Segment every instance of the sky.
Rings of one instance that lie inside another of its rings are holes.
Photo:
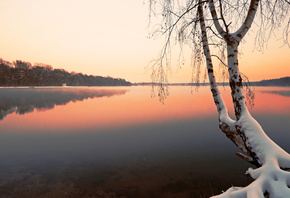
[[[123,78],[131,82],[151,82],[151,71],[146,68],[150,61],[156,58],[164,43],[162,38],[152,39],[148,38],[150,31],[148,27],[148,5],[143,3],[147,0],[110,0],[104,1],[94,0],[0,0],[0,22],[1,26],[0,37],[0,57],[9,61],[21,60],[36,63],[45,63],[57,68],[62,68],[70,72],[74,71],[90,75],[109,76]],[[278,32],[277,37],[272,39],[263,53],[254,50],[252,35],[247,37],[247,42],[241,47],[239,61],[241,71],[249,77],[252,81],[290,76],[290,48],[283,45]],[[190,60],[186,60],[185,65],[180,69],[174,66],[176,61],[172,62],[172,73],[169,77],[169,82],[191,82],[191,75]]]

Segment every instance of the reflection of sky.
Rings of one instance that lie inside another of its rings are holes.
[[[190,93],[190,87],[170,87],[170,95],[163,106],[156,98],[150,98],[150,87],[132,87],[126,92],[113,92],[119,96],[109,97],[100,97],[111,93],[112,88],[108,88],[109,92],[100,93],[98,88],[91,88],[89,93],[84,92],[76,94],[80,98],[93,94],[89,99],[80,101],[81,99],[74,100],[70,99],[61,105],[54,105],[54,108],[47,111],[35,111],[22,115],[13,112],[0,122],[0,157],[2,166],[7,168],[13,172],[13,168],[26,167],[31,168],[35,171],[46,171],[52,167],[66,171],[70,168],[78,168],[82,170],[91,164],[94,168],[104,164],[114,166],[124,163],[134,163],[138,166],[147,166],[150,173],[150,167],[164,166],[159,164],[165,163],[165,167],[171,166],[173,162],[177,164],[181,171],[197,171],[201,178],[208,174],[208,169],[205,173],[200,172],[206,164],[212,172],[217,171],[212,177],[222,177],[221,171],[239,171],[243,173],[248,165],[234,156],[237,149],[218,128],[217,113],[208,88],[201,88],[198,92]],[[268,92],[262,92],[256,87],[256,105],[252,113],[270,137],[287,151],[290,152],[289,138],[290,102],[288,97]],[[4,182],[10,182],[0,173],[0,179]],[[181,165],[184,163],[190,163],[189,170]],[[231,97],[225,97],[226,103],[231,103]],[[222,91],[224,96],[229,91]],[[29,92],[36,89],[25,89]],[[223,168],[228,161],[227,169]],[[232,166],[235,162],[239,166]],[[59,96],[63,97],[59,92]]]
[[[150,87],[131,87],[129,92],[124,88],[117,90],[113,88],[68,88],[64,89],[58,88],[53,89],[49,88],[39,89],[0,89],[1,94],[0,99],[0,105],[2,117],[10,113],[1,123],[1,126],[14,131],[27,131],[34,132],[45,130],[52,132],[77,132],[77,130],[92,130],[116,128],[123,126],[164,122],[188,119],[205,118],[210,116],[217,117],[216,108],[209,92],[208,87],[201,87],[198,92],[191,93],[191,87],[170,87],[170,95],[166,100],[164,105],[160,104],[157,98],[150,99]],[[263,114],[274,115],[284,114],[289,115],[290,109],[290,102],[289,98],[283,95],[289,93],[289,88],[276,88],[256,87],[255,105],[251,112],[255,115]],[[231,115],[233,114],[232,100],[228,90],[222,90],[225,102],[228,104]],[[49,111],[42,111],[46,109],[54,109]],[[120,96],[107,98],[114,95]],[[24,115],[17,115],[32,112]],[[35,109],[39,111],[32,111]]]
[[[289,98],[290,88],[286,87],[256,87],[256,91],[255,104],[256,104],[253,110],[253,113],[262,114],[275,115],[279,115],[283,114],[288,115],[290,114],[290,100]]]
[[[0,89],[1,95],[0,107],[9,106],[8,111],[10,115],[0,122],[0,129],[2,134],[14,133],[15,134],[40,134],[44,135],[51,134],[58,134],[62,136],[63,132],[77,135],[102,133],[106,131],[116,132],[136,127],[139,135],[144,134],[158,135],[155,130],[151,129],[148,133],[149,128],[153,126],[161,126],[160,131],[172,131],[173,135],[177,131],[191,131],[196,137],[199,133],[202,136],[210,131],[219,131],[217,123],[217,112],[208,89],[208,87],[201,87],[198,92],[190,93],[190,87],[170,87],[170,95],[164,105],[159,102],[157,98],[150,98],[150,87],[131,87],[129,91],[125,91],[129,88],[121,88],[117,90],[113,88],[70,88],[62,89],[58,88],[54,89],[49,88],[39,89]],[[269,88],[256,88],[256,92],[255,107],[251,111],[254,117],[267,126],[266,132],[270,129],[271,134],[276,122],[283,126],[280,121],[290,117],[290,102],[289,98],[278,94],[272,94],[273,91],[286,92],[290,89],[274,90],[269,90]],[[223,90],[222,94],[226,96],[225,99],[226,103],[231,104],[231,100],[228,90]],[[170,123],[180,129],[173,130],[165,129]],[[29,113],[22,115],[16,113],[27,107]],[[34,108],[41,110],[49,108],[49,111],[33,111]],[[208,132],[202,134],[203,129]],[[282,135],[284,130],[279,129]],[[120,95],[117,97],[111,97],[109,96]],[[132,131],[132,137],[136,137]],[[268,121],[273,119],[273,123]],[[147,147],[141,143],[142,147]],[[193,141],[191,136],[190,141]],[[232,115],[232,108],[230,109]],[[263,123],[265,119],[267,122]],[[145,143],[146,138],[143,139]]]
[[[214,109],[211,97],[204,91],[200,91],[196,96],[190,94],[190,88],[187,87],[184,89],[173,91],[170,97],[165,103],[165,105],[160,104],[158,100],[150,98],[150,87],[132,87],[130,91],[120,96],[107,98],[101,97],[86,100],[79,102],[75,100],[81,100],[88,97],[87,94],[97,94],[92,91],[88,93],[70,93],[69,97],[65,93],[57,92],[52,95],[46,92],[46,97],[42,93],[37,96],[42,98],[37,100],[34,96],[32,101],[27,98],[31,105],[36,106],[55,106],[53,110],[47,111],[35,111],[24,115],[11,114],[1,121],[2,126],[6,126],[10,130],[19,131],[23,130],[22,126],[26,126],[24,130],[32,131],[37,131],[45,129],[52,132],[70,131],[85,130],[83,129],[95,130],[105,128],[114,128],[122,126],[140,124],[140,123],[161,122],[176,119],[178,120],[187,117],[196,116],[203,117],[213,113]],[[17,102],[15,101],[13,107],[18,101],[21,106],[23,103],[23,97],[17,97]],[[66,103],[66,105],[56,106],[53,104],[62,103]],[[35,89],[27,89],[28,95]],[[99,89],[91,89],[96,92]],[[122,89],[121,93],[125,92]],[[68,102],[70,101],[75,101],[77,102]]]
[[[49,109],[53,109],[57,105],[65,105],[70,102],[81,101],[85,99],[91,98],[110,97],[116,95],[121,95],[126,93],[126,90],[119,89],[119,90],[114,89],[110,89],[78,88],[62,88],[58,87],[59,88],[4,88],[0,89],[0,119],[2,119],[9,114],[15,112],[18,114],[25,114],[31,112],[35,110],[42,111]]]
[[[273,91],[263,91],[264,93],[277,94],[283,96],[290,97],[290,90],[277,90],[279,91],[275,90],[271,90]]]

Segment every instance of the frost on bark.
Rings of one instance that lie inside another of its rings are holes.
[[[249,168],[246,174],[250,175],[254,180],[252,183],[245,187],[232,187],[220,195],[213,197],[218,198],[261,198],[265,197],[278,198],[285,198],[290,197],[290,155],[270,139],[265,133],[260,125],[251,115],[248,110],[243,90],[243,80],[239,71],[238,54],[238,49],[239,45],[251,27],[259,9],[259,15],[258,19],[260,26],[257,33],[256,40],[259,44],[258,47],[262,48],[264,44],[261,39],[267,33],[271,33],[282,24],[283,20],[288,20],[288,23],[284,29],[284,40],[289,46],[288,39],[289,27],[290,21],[288,16],[289,2],[284,0],[233,0],[229,1],[223,0],[187,0],[183,1],[165,0],[149,0],[150,4],[150,13],[156,14],[156,10],[152,8],[157,5],[161,5],[162,20],[159,31],[166,36],[166,43],[158,59],[153,65],[153,73],[168,67],[168,61],[171,59],[166,56],[170,53],[170,42],[173,37],[182,47],[184,43],[189,44],[192,49],[192,64],[197,70],[197,77],[199,77],[201,64],[205,59],[207,76],[209,80],[210,88],[218,113],[219,127],[226,135],[242,152],[237,155],[257,167],[256,169]],[[225,104],[219,91],[216,81],[212,57],[217,57],[223,64],[227,66],[232,99],[235,111],[235,120],[230,118]],[[227,64],[224,63],[223,57],[215,54],[211,54],[212,45],[221,52],[221,45],[226,47],[226,55]],[[161,75],[161,82],[167,82],[167,76]],[[164,59],[166,63],[164,68]],[[156,67],[160,69],[154,69]]]

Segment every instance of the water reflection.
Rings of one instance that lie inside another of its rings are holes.
[[[75,88],[14,88],[0,88],[0,120],[3,120],[7,115],[15,112],[18,114],[23,115],[27,113],[32,112],[35,110],[42,111],[49,109],[53,109],[57,105],[64,105],[72,101],[82,101],[85,99],[92,98],[109,97],[117,95],[121,95],[125,94],[127,90],[121,89],[109,89]]]
[[[191,94],[191,87],[170,87],[170,95],[163,106],[156,98],[150,98],[150,87],[130,87],[128,92],[123,88],[88,88],[55,90],[50,93],[48,88],[44,93],[32,93],[44,91],[40,89],[12,89],[1,92],[1,104],[9,104],[15,100],[19,101],[13,103],[16,110],[0,122],[0,197],[16,197],[20,194],[24,197],[63,197],[65,192],[70,197],[100,197],[101,191],[112,192],[118,197],[209,197],[212,192],[217,194],[233,185],[240,186],[246,185],[247,179],[243,176],[249,165],[235,156],[236,148],[218,128],[217,112],[208,87],[201,87],[199,91]],[[268,134],[286,151],[290,151],[289,138],[290,101],[288,96],[271,93],[277,91],[289,91],[289,88],[256,88],[256,105],[251,112]],[[30,105],[42,110],[36,98],[45,100],[54,97],[54,109],[49,111],[36,111],[20,116],[16,112],[19,104]],[[221,92],[233,115],[232,100],[230,96],[230,90],[226,89]],[[23,93],[16,95],[13,91]],[[74,103],[69,101],[84,101]],[[120,97],[108,97],[118,95]],[[87,97],[92,99],[83,100]]]
[[[217,112],[208,87],[201,87],[198,92],[191,93],[191,87],[170,87],[170,95],[165,102],[165,104],[161,104],[157,98],[150,98],[151,87],[112,88],[60,88],[30,89],[0,89],[0,107],[2,120],[7,114],[11,114],[1,122],[0,129],[6,128],[6,131],[25,132],[50,133],[54,132],[59,133],[63,132],[76,133],[80,131],[88,131],[97,132],[104,128],[111,129],[117,129],[121,127],[144,124],[163,123],[188,119],[205,119],[211,117],[217,119]],[[274,115],[289,114],[290,110],[290,102],[289,97],[285,96],[290,92],[290,88],[282,88],[256,87],[256,93],[255,104],[254,108],[250,110],[253,115]],[[221,91],[232,117],[234,114],[234,110],[229,88]],[[31,111],[35,111],[24,116],[19,116],[19,114],[23,114]],[[51,112],[43,110],[54,108]],[[109,97],[118,95],[120,97]],[[73,101],[83,101],[75,103]],[[83,100],[89,98],[89,100]]]
[[[288,90],[274,90],[270,91],[263,91],[261,92],[273,94],[277,94],[281,96],[290,97],[290,91]]]

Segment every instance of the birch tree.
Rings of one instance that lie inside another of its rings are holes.
[[[284,43],[289,46],[289,11],[290,3],[286,0],[189,0],[149,0],[150,17],[156,16],[159,21],[155,33],[161,33],[166,39],[165,44],[160,53],[157,60],[151,65],[152,69],[152,76],[153,80],[161,85],[159,96],[164,97],[164,86],[167,82],[167,73],[170,69],[171,55],[171,48],[172,44],[179,44],[181,51],[181,57],[184,44],[189,45],[192,50],[191,60],[194,70],[194,82],[199,82],[202,70],[202,64],[205,63],[212,96],[218,112],[219,126],[220,130],[242,151],[236,154],[257,167],[256,169],[249,168],[246,174],[250,175],[254,180],[252,183],[245,187],[232,187],[220,195],[213,197],[222,198],[260,198],[264,197],[279,198],[283,198],[290,197],[290,155],[270,139],[259,124],[251,115],[246,104],[245,91],[243,89],[245,78],[239,71],[238,54],[239,45],[254,24],[255,26],[255,46],[261,51],[268,40],[278,27],[283,33]],[[230,118],[227,108],[220,93],[218,86],[216,82],[215,71],[217,67],[213,65],[213,58],[217,58],[220,62],[228,76],[235,113],[235,119]],[[181,64],[184,60],[180,60]]]

